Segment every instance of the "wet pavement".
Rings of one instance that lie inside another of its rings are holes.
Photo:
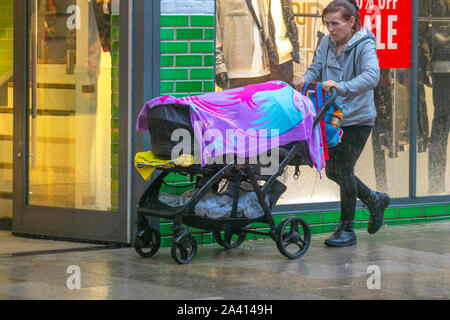
[[[71,250],[102,248],[104,245],[77,242],[61,241],[37,239],[13,236],[11,232],[0,230],[0,257],[3,257],[11,255],[26,255],[31,253],[35,254],[60,251],[59,252]]]
[[[217,244],[199,246],[197,255],[190,265],[179,265],[172,259],[169,248],[161,248],[153,258],[141,258],[132,247],[104,250],[85,244],[79,248],[65,244],[73,250],[68,252],[36,251],[26,255],[7,253],[0,254],[0,299],[56,299],[60,300],[83,299],[161,299],[165,300],[192,299],[227,299],[245,300],[268,299],[272,300],[313,299],[450,299],[450,222],[435,222],[429,223],[383,227],[375,236],[363,231],[357,231],[358,246],[342,248],[327,248],[322,244],[328,234],[313,235],[311,246],[306,254],[298,260],[290,260],[281,255],[273,241],[269,239],[245,242],[236,249],[226,250]],[[77,271],[79,271],[79,289],[77,289]]]

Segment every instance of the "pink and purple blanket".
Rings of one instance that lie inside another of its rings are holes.
[[[195,136],[201,147],[202,153],[202,166],[206,165],[208,157],[232,153],[241,157],[253,157],[269,150],[292,142],[306,140],[308,145],[310,155],[315,168],[320,172],[325,166],[325,161],[320,127],[318,126],[313,130],[313,120],[316,113],[312,101],[282,81],[271,81],[269,82],[195,96],[178,98],[168,95],[152,99],[143,106],[138,117],[136,126],[136,130],[148,130],[147,118],[151,109],[156,105],[175,104],[189,105],[191,109],[191,120]],[[247,143],[242,143],[242,137],[247,138]]]

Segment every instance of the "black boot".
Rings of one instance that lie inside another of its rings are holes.
[[[357,242],[356,237],[354,230],[354,221],[344,220],[345,221],[340,221],[337,230],[329,238],[325,240],[325,245],[332,247],[342,247],[356,245]]]
[[[376,233],[381,227],[383,225],[384,213],[385,209],[389,206],[390,198],[388,194],[382,193],[372,191],[370,197],[366,200],[362,202],[367,206],[369,211],[368,232],[372,234]]]

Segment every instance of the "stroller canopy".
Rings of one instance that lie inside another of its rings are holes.
[[[152,99],[143,106],[138,117],[136,126],[136,130],[148,130],[148,118],[151,114],[151,109],[157,106],[173,104],[185,105],[190,107],[190,118],[195,138],[201,147],[201,156],[202,166],[206,165],[208,157],[214,157],[231,153],[241,157],[252,157],[278,147],[297,141],[307,140],[310,155],[313,163],[319,172],[325,165],[321,134],[319,126],[313,130],[313,120],[316,114],[313,104],[310,99],[304,96],[282,81],[269,81],[269,82],[195,96],[178,98],[168,95]]]

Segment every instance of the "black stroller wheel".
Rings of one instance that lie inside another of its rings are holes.
[[[311,232],[309,226],[306,221],[298,217],[290,217],[282,220],[276,230],[276,241],[277,247],[281,254],[291,259],[297,259],[301,257],[308,250],[311,240]]]
[[[159,231],[151,228],[147,228],[137,232],[135,237],[134,246],[137,253],[143,257],[147,258],[153,256],[159,250],[160,246],[161,237]]]
[[[173,242],[171,250],[171,255],[174,260],[180,264],[189,264],[193,260],[196,255],[198,246],[195,238],[191,235],[185,233],[181,235]]]
[[[215,241],[223,247],[227,249],[232,249],[238,247],[245,239],[247,233],[245,232],[236,233],[225,231],[222,237],[222,233],[217,231],[213,233],[213,234]]]

